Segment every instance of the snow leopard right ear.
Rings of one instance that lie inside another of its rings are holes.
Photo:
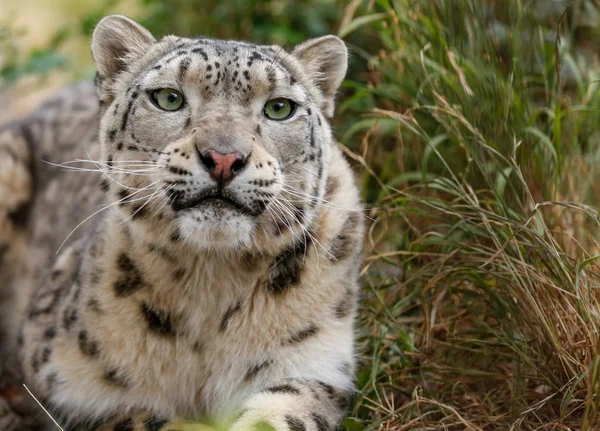
[[[94,59],[98,73],[104,78],[111,78],[126,68],[126,64],[133,59],[142,55],[147,51],[148,47],[154,43],[155,39],[149,31],[139,24],[132,20],[122,15],[111,15],[102,19],[95,28],[92,38],[92,55]]]

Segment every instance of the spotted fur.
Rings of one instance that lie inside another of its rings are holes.
[[[110,16],[98,23],[91,47],[98,71],[94,86],[85,82],[62,91],[24,121],[0,128],[0,203],[1,299],[12,316],[7,326],[12,352],[18,351],[27,385],[67,429],[91,429],[117,431],[210,429],[208,422],[234,430],[322,431],[335,429],[349,405],[353,390],[355,304],[363,229],[358,193],[350,169],[333,139],[327,119],[333,115],[334,97],[346,70],[347,53],[343,43],[333,35],[308,41],[288,52],[277,46],[258,46],[250,43],[168,36],[158,41],[145,29],[123,16]],[[206,159],[207,150],[243,155],[233,178],[216,177]],[[181,110],[165,112],[152,101],[153,90],[173,87],[185,97]],[[275,122],[264,115],[266,101],[284,97],[296,103],[290,118]],[[79,159],[90,162],[77,165],[93,171],[75,172],[51,165]]]

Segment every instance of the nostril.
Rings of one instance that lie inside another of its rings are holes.
[[[231,166],[231,171],[234,175],[238,173],[245,167],[246,163],[246,158],[241,155],[240,154],[236,160]]]
[[[216,164],[213,158],[212,151],[209,150],[205,150],[201,152],[199,156],[201,161],[209,171],[213,171],[216,167]]]

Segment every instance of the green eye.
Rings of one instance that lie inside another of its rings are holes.
[[[168,88],[164,89],[154,90],[151,94],[152,99],[155,104],[160,108],[167,111],[175,111],[179,109],[183,106],[184,99],[182,94],[176,90]]]
[[[283,120],[289,118],[293,114],[295,106],[294,102],[290,100],[283,98],[276,98],[268,101],[264,108],[264,112],[266,116],[270,119],[275,120]]]

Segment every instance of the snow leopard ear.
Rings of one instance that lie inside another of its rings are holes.
[[[102,77],[111,78],[126,68],[127,62],[145,53],[150,45],[154,43],[155,39],[149,31],[134,21],[122,15],[112,15],[104,18],[99,22],[94,31],[92,38],[92,53],[96,66],[98,72]]]
[[[297,46],[292,53],[301,63],[305,71],[321,91],[324,97],[323,105],[321,108],[325,116],[332,117],[334,110],[335,94],[346,74],[348,58],[348,51],[343,41],[336,36],[330,35],[314,39],[311,39]]]

